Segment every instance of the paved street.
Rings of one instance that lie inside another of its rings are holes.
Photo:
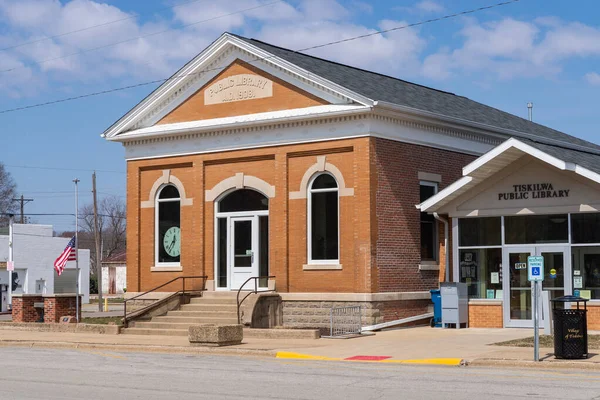
[[[313,362],[230,356],[200,356],[141,353],[120,353],[88,350],[82,351],[46,349],[2,348],[0,352],[4,372],[0,379],[0,399],[79,399],[83,398],[106,399],[168,399],[181,397],[215,399],[241,398],[250,399],[427,399],[502,399],[529,398],[552,399],[600,399],[600,373],[584,371],[537,371],[526,369],[518,370],[464,367],[420,367],[363,363]]]

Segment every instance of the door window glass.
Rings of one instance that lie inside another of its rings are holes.
[[[529,252],[520,252],[518,253],[509,253],[509,286],[510,284],[509,295],[510,308],[509,310],[511,320],[532,320],[532,301],[531,284],[528,280],[527,263],[527,258],[532,254]]]
[[[235,221],[234,234],[234,267],[251,267],[252,261],[252,222],[246,220],[244,221]]]
[[[561,250],[560,252],[541,252],[541,255],[544,259],[544,280],[542,283],[542,290],[546,290],[550,292],[550,298],[553,299],[559,297],[564,296],[564,254]]]

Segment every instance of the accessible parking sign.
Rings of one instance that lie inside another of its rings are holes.
[[[541,256],[529,256],[527,260],[528,270],[528,281],[544,281],[544,258]]]

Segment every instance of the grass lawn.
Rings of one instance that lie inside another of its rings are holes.
[[[502,346],[523,347],[534,347],[534,340],[533,336],[528,338],[518,339],[496,343],[494,345]],[[554,341],[553,336],[545,335],[540,335],[540,347],[550,348],[554,348]],[[588,335],[588,349],[600,349],[600,335]]]
[[[112,322],[116,325],[122,325],[122,317],[85,317],[83,318],[82,318],[81,322],[87,324],[108,324]]]

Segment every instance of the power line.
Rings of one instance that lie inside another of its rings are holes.
[[[75,217],[75,213],[27,213],[22,215],[26,216],[66,216]],[[98,216],[109,218],[122,219],[127,219],[126,216],[122,216],[103,214],[98,214]],[[93,216],[93,214],[81,214],[81,213],[77,215],[79,215],[79,219],[84,219],[82,218]],[[8,213],[0,213],[0,215],[5,216],[15,215],[14,214]]]
[[[438,22],[447,19],[455,18],[461,16],[470,14],[486,10],[510,4],[518,2],[521,0],[509,0],[504,2],[460,12],[443,16],[406,25],[378,31],[371,33],[335,41],[298,50],[297,52],[305,51],[342,43],[390,32],[408,28],[423,25],[434,22]]]
[[[282,0],[277,0],[272,2],[259,5],[234,12],[225,14],[180,26],[177,28],[170,28],[155,32],[116,42],[104,45],[86,49],[60,56],[38,61],[24,63],[23,65],[3,70],[0,70],[0,73],[8,72],[24,68],[30,65],[41,65],[45,63],[70,57],[115,46],[121,44],[157,35],[177,29],[181,29],[222,18],[267,6],[284,1]]]
[[[110,21],[96,25],[92,25],[87,27],[50,36],[14,45],[0,49],[0,51],[5,51],[36,43],[57,38],[72,34],[81,32],[99,27],[101,27],[128,20],[136,18],[141,16],[148,15],[179,7],[185,5],[198,2],[202,0],[191,0],[167,7],[155,10],[156,11],[145,13],[139,14],[135,14],[119,19]]]
[[[67,168],[57,167],[45,167],[35,166],[17,165],[13,165],[3,164],[7,167],[15,168],[34,169],[50,170],[73,171],[95,172],[112,173],[120,173],[124,174],[127,172],[123,171],[110,170],[88,169]],[[32,107],[25,107],[28,108],[34,108]]]
[[[179,78],[212,71],[223,70],[228,67],[219,67],[181,75],[174,75],[168,78],[154,80],[140,83],[96,92],[35,104],[9,109],[1,110],[0,114],[2,114],[19,111],[72,101],[126,90],[145,86],[158,83],[162,83]],[[401,26],[385,30],[374,32],[370,34],[357,36],[297,50],[295,52],[306,51],[346,42],[384,33],[404,29],[411,27],[439,21],[494,8],[518,2],[521,0],[512,0],[491,5],[444,16],[437,18]],[[250,63],[267,60],[277,56],[273,56],[261,57],[249,62]],[[119,172],[117,171],[103,171],[106,172]],[[102,172],[100,170],[95,171]]]

